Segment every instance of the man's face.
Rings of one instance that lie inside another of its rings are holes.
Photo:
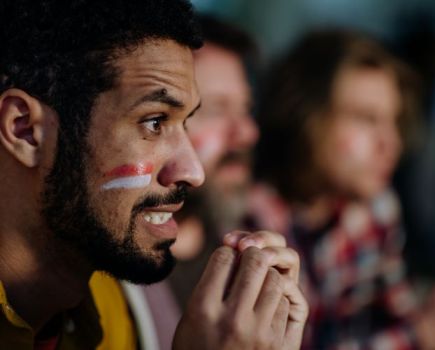
[[[194,60],[196,78],[201,96],[202,103],[198,118],[188,131],[193,144],[205,168],[208,183],[222,191],[245,185],[250,177],[250,153],[258,138],[258,129],[250,114],[251,102],[251,93],[240,57],[236,54],[223,48],[207,42],[204,47],[195,53]]]
[[[204,178],[203,170],[187,136],[185,127],[186,119],[193,115],[199,104],[199,97],[194,79],[192,53],[189,49],[169,40],[154,40],[146,43],[116,61],[115,65],[119,70],[119,76],[115,85],[112,89],[99,95],[92,110],[89,130],[85,140],[85,151],[75,156],[81,158],[82,168],[69,171],[55,166],[47,179],[45,215],[50,227],[61,237],[72,243],[91,261],[96,269],[106,270],[121,278],[129,279],[135,282],[152,282],[164,278],[171,268],[173,261],[168,249],[177,236],[177,226],[171,214],[180,209],[184,199],[186,186],[200,186]],[[55,219],[52,211],[61,207],[59,213]],[[64,181],[67,176],[71,181]]]
[[[319,137],[322,141],[317,145],[318,150],[317,157],[318,163],[333,187],[357,197],[370,198],[388,185],[393,171],[397,163],[401,150],[401,141],[398,128],[397,121],[400,110],[400,96],[396,82],[388,70],[369,68],[345,68],[339,74],[335,83],[332,96],[332,111],[326,126]]]

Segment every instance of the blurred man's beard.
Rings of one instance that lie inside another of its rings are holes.
[[[239,186],[231,190],[233,191],[223,191],[218,187],[213,186],[211,183],[210,185],[205,187],[201,193],[201,195],[207,203],[207,207],[209,208],[209,214],[213,223],[218,230],[221,237],[229,231],[236,229],[241,229],[243,224],[247,209],[246,196],[247,198],[247,187],[243,186],[244,187]]]
[[[252,161],[252,156],[250,151],[248,150],[240,150],[238,151],[230,151],[225,154],[219,161],[216,167],[218,168],[224,166],[233,162],[242,163],[249,167],[251,167]]]
[[[208,169],[206,181],[214,188],[224,191],[228,194],[235,193],[242,191],[248,186],[251,180],[252,166],[252,158],[250,152],[247,150],[235,151],[227,152],[217,163],[213,169]]]
[[[179,203],[184,200],[186,193],[185,187],[181,187],[174,193],[164,198],[156,196],[148,196],[144,198],[133,208],[129,225],[123,240],[116,240],[113,232],[101,222],[90,205],[86,186],[85,163],[86,145],[60,139],[58,145],[58,150],[53,169],[46,178],[43,196],[43,207],[42,212],[49,229],[54,233],[54,239],[59,239],[87,259],[95,270],[105,271],[120,279],[128,280],[134,283],[153,283],[164,279],[171,271],[175,262],[169,248],[174,240],[168,240],[156,245],[144,253],[134,241],[135,219],[145,207],[152,207],[160,204]]]
[[[200,196],[206,201],[209,208],[211,219],[218,229],[220,235],[224,234],[228,231],[241,228],[246,214],[247,206],[247,194],[251,181],[251,167],[252,159],[249,151],[244,150],[227,153],[220,161],[217,165],[215,172],[206,178],[206,183],[200,190]],[[222,179],[220,171],[227,167],[231,167],[232,164],[240,164],[246,167],[247,176],[242,178],[228,178]]]

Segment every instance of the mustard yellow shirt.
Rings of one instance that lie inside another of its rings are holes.
[[[90,291],[78,307],[64,312],[62,316],[62,323],[57,350],[63,350],[95,349],[102,350],[131,350],[136,349],[136,334],[122,290],[118,282],[110,276],[97,272],[92,277],[90,283]],[[16,313],[8,302],[5,289],[0,281],[0,349],[27,350],[33,350],[35,334],[31,327]]]

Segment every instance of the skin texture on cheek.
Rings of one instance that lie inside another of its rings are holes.
[[[110,178],[110,180],[106,182],[101,186],[101,190],[122,189],[142,188],[148,186],[151,182],[153,167],[153,165],[149,163],[139,163],[137,164],[127,164],[119,166],[104,174],[104,177]]]
[[[356,131],[355,132],[349,133],[338,142],[338,152],[340,156],[340,161],[342,161],[343,165],[352,166],[364,164],[366,163],[369,156],[370,146],[370,140],[366,135],[362,135],[360,132]]]
[[[224,143],[224,139],[222,135],[211,132],[205,132],[205,131],[200,134],[191,136],[191,140],[194,148],[197,153],[200,160],[205,167],[209,170],[209,168],[214,168],[224,153],[225,149]]]
[[[347,191],[351,191],[353,195],[366,197],[370,197],[380,190],[386,184],[380,172],[381,163],[379,165],[380,160],[378,155],[375,151],[373,139],[369,133],[364,133],[363,130],[348,129],[345,134],[338,138],[334,148],[335,150],[335,155],[330,163],[330,169],[331,181],[339,188]]]

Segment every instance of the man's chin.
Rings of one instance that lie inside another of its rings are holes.
[[[153,261],[149,258],[131,260],[122,262],[103,269],[105,270],[116,278],[121,280],[125,280],[135,284],[150,284],[158,282],[166,278],[172,271],[175,265],[175,258],[171,255],[166,257],[161,261]]]
[[[152,252],[144,252],[137,250],[124,250],[107,259],[107,255],[104,259],[97,262],[97,269],[106,271],[118,279],[128,281],[137,284],[151,284],[161,281],[169,275],[175,266],[175,259],[170,251],[170,247],[173,243],[173,240],[169,240],[155,246]]]

